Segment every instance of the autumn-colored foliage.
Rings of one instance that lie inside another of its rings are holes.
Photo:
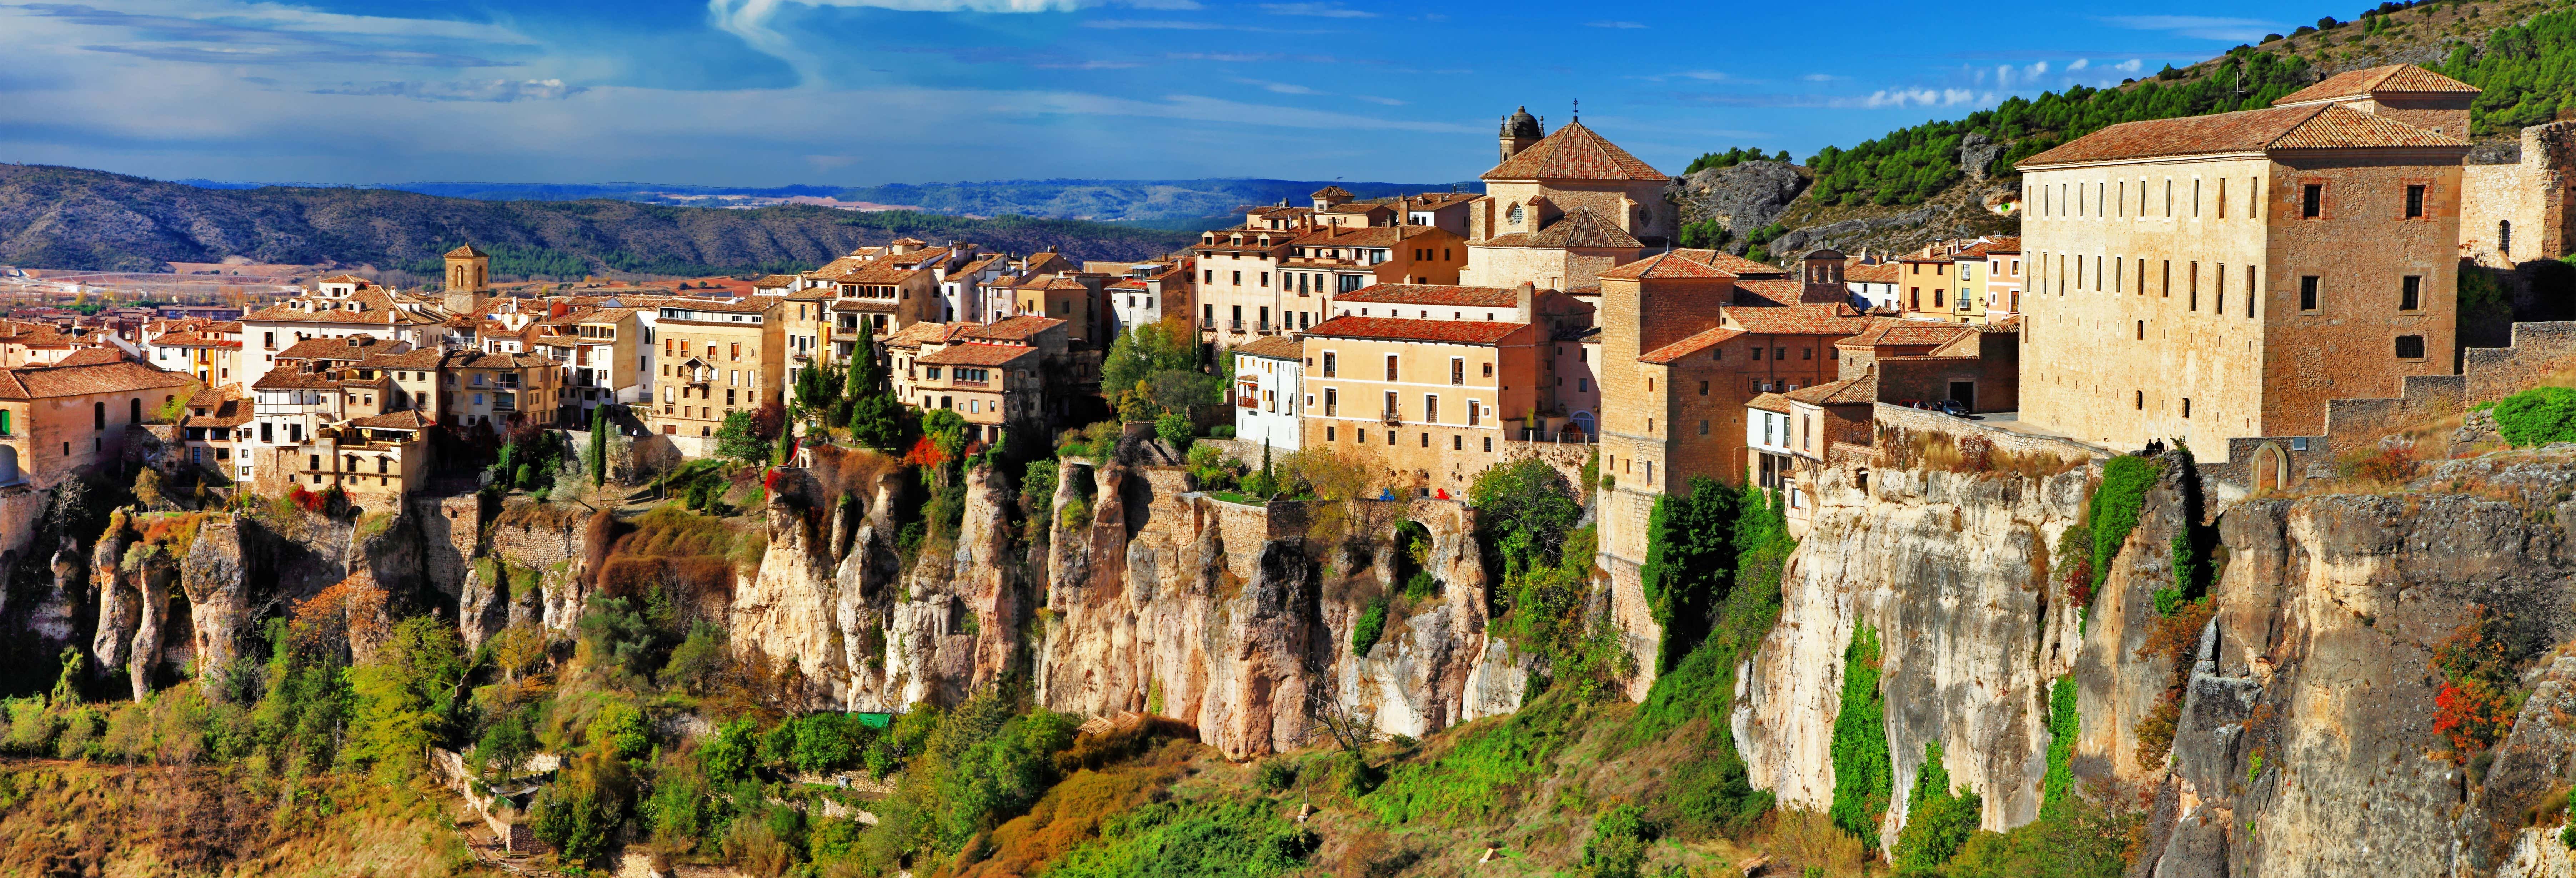
[[[2516,705],[2517,670],[2522,657],[2513,638],[2510,624],[2481,605],[2472,609],[2474,618],[2456,629],[2433,649],[2432,668],[2445,682],[2437,695],[2433,732],[2449,739],[2456,757],[2463,759],[2496,743],[2510,727]]]

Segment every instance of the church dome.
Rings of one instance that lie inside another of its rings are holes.
[[[1508,138],[1524,138],[1535,139],[1543,136],[1538,120],[1527,111],[1525,106],[1521,106],[1510,116],[1505,119],[1501,127],[1501,136]]]

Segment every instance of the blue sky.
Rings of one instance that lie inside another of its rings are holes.
[[[0,3],[0,161],[77,165],[161,178],[362,183],[415,181],[650,182],[751,187],[1053,177],[1172,178],[1231,176],[1431,182],[1472,178],[1491,164],[1497,117],[1524,103],[1556,126],[1580,99],[1584,122],[1669,173],[1700,153],[1744,144],[1796,155],[2076,82],[2098,85],[2196,59],[2327,14],[2350,19],[2362,5],[2001,3],[1939,8],[1908,3],[1780,4],[1232,2],[1228,0],[544,0],[285,3],[226,0],[94,0],[90,3]]]

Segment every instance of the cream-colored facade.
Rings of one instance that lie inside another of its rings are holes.
[[[1303,336],[1304,356],[1318,365],[1305,372],[1301,443],[1306,447],[1343,446],[1374,453],[1389,469],[1385,475],[1428,496],[1461,496],[1476,475],[1501,459],[1523,416],[1541,404],[1538,376],[1542,338],[1537,327],[1527,323],[1338,317],[1318,324]]]
[[[778,319],[783,301],[766,298],[733,302],[675,300],[661,307],[655,326],[663,347],[655,379],[660,397],[653,414],[660,433],[687,436],[712,436],[727,414],[736,411],[756,411],[766,402],[782,399],[784,321]]]
[[[2452,373],[2463,141],[2403,123],[2362,117],[2347,107],[2285,108],[2117,126],[2023,161],[2024,248],[2031,285],[2025,296],[2022,419],[2115,449],[2137,448],[2154,439],[2180,439],[2206,455],[2223,457],[2229,437],[2319,435],[2328,399],[2400,396],[2404,376]]]

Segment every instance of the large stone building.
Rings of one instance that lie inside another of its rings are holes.
[[[1483,174],[1487,192],[1469,205],[1467,243],[1470,254],[1458,284],[1506,287],[1525,282],[1549,289],[1572,290],[1591,286],[1597,273],[1634,260],[1669,242],[1678,230],[1678,207],[1662,196],[1670,178],[1576,121],[1549,133],[1523,108],[1502,121],[1499,164]]]
[[[2021,337],[2030,368],[2021,383],[2023,419],[2105,447],[2135,449],[2154,439],[2182,439],[2206,455],[2221,455],[2231,437],[2319,435],[2329,399],[2400,396],[2405,376],[2452,373],[2465,140],[2466,101],[2457,90],[2431,91],[2425,74],[2405,77],[2409,92],[2449,95],[2430,100],[2308,100],[2295,93],[2275,108],[2116,125],[2023,160],[2024,248],[2029,270]]]

